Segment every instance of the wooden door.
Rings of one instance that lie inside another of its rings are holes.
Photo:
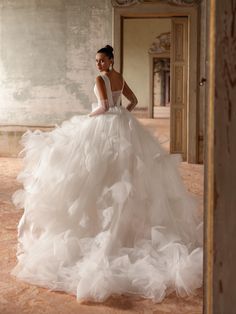
[[[181,153],[185,161],[187,157],[187,103],[188,81],[188,19],[189,18],[185,17],[176,18],[172,18],[171,41],[171,108],[170,131],[170,153]]]

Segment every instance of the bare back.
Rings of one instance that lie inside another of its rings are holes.
[[[110,80],[111,88],[112,92],[114,91],[118,91],[122,90],[123,84],[123,79],[122,75],[118,72],[114,70],[113,71],[107,74],[106,74]]]
[[[117,91],[121,91],[121,89],[123,94],[130,102],[130,106],[129,104],[131,110],[135,107],[137,103],[137,99],[135,95],[126,82],[124,82],[124,87],[123,84],[123,78],[121,74],[113,69],[114,70],[106,74],[110,80],[111,88],[112,92]],[[123,87],[123,91],[122,89]]]

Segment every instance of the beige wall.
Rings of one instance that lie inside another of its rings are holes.
[[[8,1],[0,0],[0,125],[52,125],[78,113],[86,113],[90,111],[91,104],[94,100],[93,88],[95,75],[98,75],[95,66],[95,54],[98,49],[112,41],[112,8],[110,0],[99,1],[95,0],[40,0],[14,0]]]
[[[123,73],[124,77],[128,84],[137,96],[139,102],[138,105],[140,107],[148,107],[149,99],[149,88],[150,84],[149,79],[149,57],[148,50],[154,41],[156,37],[162,33],[171,31],[171,20],[168,18],[160,18],[140,19],[136,19],[125,19],[124,24],[124,66]]]

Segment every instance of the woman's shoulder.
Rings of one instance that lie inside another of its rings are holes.
[[[103,80],[102,75],[98,75],[97,77],[96,75],[95,82],[95,86],[100,87],[104,87],[105,85],[104,78]]]
[[[99,74],[101,75],[96,76],[95,79],[96,82],[102,82],[103,81],[102,76],[104,75]]]
[[[95,79],[95,83],[98,85],[104,85],[104,80],[109,80],[112,85],[115,85],[115,90],[117,85],[123,84],[124,79],[121,73],[113,69],[112,73],[101,74],[97,75]]]

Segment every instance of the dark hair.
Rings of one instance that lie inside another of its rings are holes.
[[[114,58],[113,49],[110,45],[106,45],[106,46],[98,50],[97,53],[104,53],[109,59],[113,59]]]

